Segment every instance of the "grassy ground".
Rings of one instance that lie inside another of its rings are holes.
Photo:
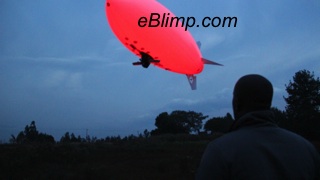
[[[144,139],[139,139],[109,143],[105,142],[95,143],[79,143],[57,144],[44,144],[22,145],[8,144],[0,145],[0,179],[105,179],[116,180],[121,179],[128,180],[140,179],[138,180],[151,179],[155,180],[160,179],[193,179],[201,158],[203,152],[208,143],[220,135],[203,138],[187,135],[174,136],[170,135]],[[320,151],[320,141],[314,141],[313,143]]]
[[[141,180],[146,179],[194,179],[194,175],[199,164],[203,152],[209,140],[190,140],[190,138],[183,137],[178,139],[171,137],[165,137],[165,139],[144,139],[113,143],[89,143],[67,144],[52,144],[30,145],[1,145],[0,150],[1,170],[0,179],[112,179],[137,179]]]

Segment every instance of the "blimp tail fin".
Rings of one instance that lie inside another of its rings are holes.
[[[221,64],[217,63],[213,61],[207,60],[209,59],[202,58],[203,63],[206,64],[215,65],[224,66]],[[198,41],[196,43],[199,49],[201,48],[201,43],[202,42]]]
[[[206,64],[215,65],[224,66],[221,64],[217,63],[213,61],[208,60],[204,58],[202,58],[203,63]]]
[[[199,49],[201,49],[201,43],[202,42],[198,41],[196,43]]]
[[[197,89],[196,76],[194,75],[187,74],[187,76],[186,74],[187,78],[192,90],[196,90]]]

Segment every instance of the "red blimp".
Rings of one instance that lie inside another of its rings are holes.
[[[173,72],[187,75],[190,84],[192,89],[196,89],[196,79],[195,74],[198,74],[202,72],[204,64],[208,64],[221,65],[203,58],[197,44],[190,33],[186,29],[181,21],[181,18],[176,17],[174,14],[161,4],[155,0],[107,0],[106,5],[106,13],[109,24],[112,30],[121,43],[140,58],[138,62],[134,62],[133,65],[140,65],[147,69],[151,63],[152,64],[157,67]]]

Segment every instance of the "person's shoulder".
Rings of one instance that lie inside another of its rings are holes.
[[[294,132],[281,128],[278,129],[281,129],[283,136],[287,136],[287,139],[289,139],[293,141],[298,145],[296,146],[303,146],[307,148],[314,153],[318,154],[317,150],[313,144],[308,140],[306,139],[302,136]]]
[[[285,136],[297,142],[297,143],[301,143],[309,145],[312,145],[311,142],[306,139],[300,135],[296,133],[283,128],[277,128],[282,132],[282,136]]]

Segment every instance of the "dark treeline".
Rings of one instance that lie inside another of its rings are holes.
[[[275,107],[272,108],[277,124],[281,127],[297,133],[310,140],[316,141],[320,141],[320,82],[319,77],[314,77],[314,73],[306,70],[302,70],[297,72],[285,87],[288,94],[284,99],[287,104],[285,110],[283,111]],[[228,132],[229,127],[232,125],[233,121],[232,115],[228,113],[223,117],[215,117],[205,120],[209,117],[201,113],[192,111],[177,110],[170,113],[165,112],[160,113],[155,119],[155,126],[157,127],[149,132],[146,128],[142,134],[126,136],[122,138],[119,136],[110,136],[103,138],[92,137],[88,136],[83,138],[72,133],[66,132],[60,139],[59,143],[71,143],[94,142],[116,142],[133,140],[138,139],[146,139],[152,136],[167,134],[189,134],[202,136]],[[24,130],[20,132],[17,136],[12,135],[10,141],[12,143],[22,144],[29,143],[55,143],[53,136],[43,133],[38,132],[35,121],[32,121],[31,124],[26,126]]]
[[[19,133],[16,137],[13,135],[11,135],[11,137],[10,142],[13,143],[23,144],[36,143],[54,143],[55,141],[53,136],[43,133],[39,133],[36,127],[35,121],[32,121],[30,125],[26,125],[25,129]]]

